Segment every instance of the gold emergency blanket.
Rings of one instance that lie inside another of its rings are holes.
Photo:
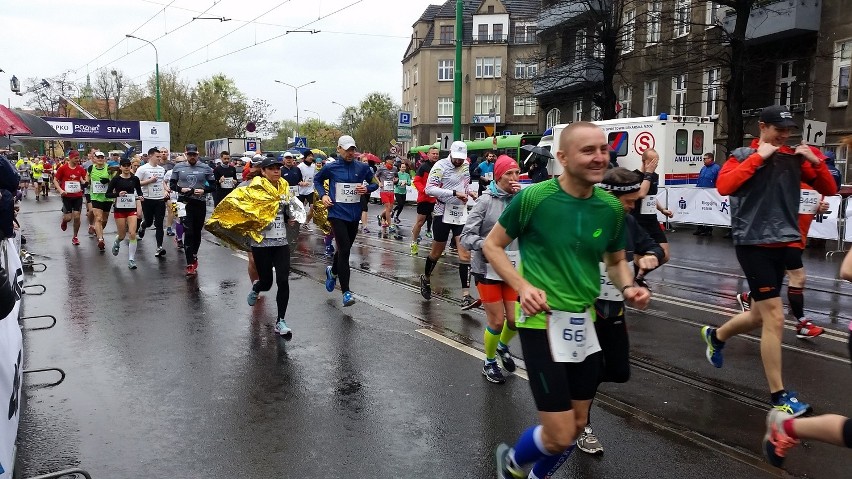
[[[328,210],[317,193],[315,201],[313,205],[314,209],[313,216],[313,221],[315,225],[320,228],[321,232],[325,235],[329,235],[331,232],[331,226],[328,220]],[[327,192],[329,188],[329,182],[328,179],[323,183]]]
[[[211,216],[205,225],[205,229],[225,243],[229,247],[244,251],[249,251],[248,238],[258,242],[262,241],[263,236],[260,232],[273,221],[277,213],[282,199],[289,200],[290,196],[288,183],[283,179],[279,179],[277,187],[263,176],[256,176],[249,185],[235,189],[216,206]]]

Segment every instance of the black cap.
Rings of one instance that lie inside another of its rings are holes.
[[[282,165],[282,167],[284,163],[283,160],[278,159],[274,157],[274,155],[270,156],[272,157],[269,156],[262,160],[260,164],[261,169],[262,168],[266,168],[275,165]]]
[[[793,120],[792,114],[785,105],[772,105],[762,109],[759,119],[761,122],[774,125],[781,128],[797,128],[797,124]]]
[[[187,144],[185,149],[186,153],[198,153],[198,147],[194,144]]]
[[[131,165],[132,161],[128,158],[121,158],[119,162],[119,165]]]
[[[275,154],[270,152],[265,155],[266,158],[275,158]]]

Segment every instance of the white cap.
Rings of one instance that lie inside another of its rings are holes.
[[[353,147],[357,148],[354,139],[348,135],[344,135],[339,138],[338,142],[338,146],[346,150]]]
[[[258,153],[257,153],[252,156],[253,161],[254,160],[260,160],[264,159],[264,156]]]
[[[467,159],[467,146],[464,142],[460,141],[456,141],[451,144],[450,151],[450,157],[456,159]]]
[[[283,154],[283,158],[294,158],[294,154],[288,151]]]

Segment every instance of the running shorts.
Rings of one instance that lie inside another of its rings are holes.
[[[92,201],[92,203],[93,207],[103,211],[107,213],[109,213],[112,207],[113,203],[114,202],[108,201]]]
[[[116,210],[114,213],[114,218],[117,219],[125,219],[132,216],[132,217],[136,217],[138,213],[134,210],[135,211],[120,211]]]
[[[427,216],[431,215],[433,212],[435,207],[435,203],[431,202],[417,202],[417,214]]]
[[[457,225],[447,224],[442,221],[442,216],[435,216],[433,222],[433,241],[441,243],[446,243],[448,240],[451,232],[456,237],[460,237],[463,229],[465,225]]]
[[[754,245],[737,245],[735,250],[738,261],[748,282],[752,297],[755,301],[759,301],[779,297],[785,272],[787,253],[788,248],[780,247],[766,247]]]
[[[503,281],[494,280],[490,280],[480,275],[475,275],[477,289],[482,303],[487,304],[493,303],[518,302],[518,294],[513,288]]]
[[[310,206],[315,202],[316,193],[312,192],[306,195],[298,195],[297,198],[304,204],[306,204]]]
[[[382,192],[380,193],[381,203],[384,204],[394,204],[395,202],[395,196],[393,192]]]
[[[64,213],[70,213],[73,211],[78,211],[78,212],[82,210],[83,201],[83,197],[73,197],[71,198],[63,196],[62,199],[63,208],[62,209]]]
[[[538,411],[547,412],[564,412],[572,409],[571,400],[592,400],[596,393],[601,371],[602,354],[598,352],[589,356],[581,363],[556,363],[552,359],[546,330],[518,328],[518,333],[522,346],[523,354],[530,385]]]
[[[801,248],[793,247],[786,248],[785,261],[785,269],[788,271],[792,271],[797,270],[803,268],[803,263],[802,259],[803,255],[803,251]]]
[[[361,209],[362,212],[366,212],[368,211],[369,201],[369,196],[370,195],[366,194],[365,195],[361,195],[360,201]]]

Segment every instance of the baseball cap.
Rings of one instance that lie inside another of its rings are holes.
[[[294,154],[291,152],[284,152],[281,156],[280,154],[280,158],[294,158]]]
[[[450,157],[456,159],[467,159],[467,146],[464,142],[460,141],[456,141],[451,144],[450,151]]]
[[[105,154],[103,152],[99,151],[97,151],[96,153],[95,151],[95,156],[98,157],[105,157]]]
[[[260,164],[261,169],[262,168],[266,168],[275,165],[283,165],[283,161],[280,159],[274,157],[274,155],[271,157],[267,157],[262,160]]]
[[[793,120],[792,114],[785,105],[772,105],[764,108],[761,112],[759,119],[762,123],[771,124],[783,128],[797,128],[797,124]]]
[[[339,138],[338,142],[338,146],[346,150],[353,147],[357,147],[353,137],[348,135],[344,135]]]
[[[131,165],[131,160],[128,158],[121,158],[119,162],[119,165]]]
[[[185,149],[186,153],[198,153],[198,147],[194,144],[187,144]]]

